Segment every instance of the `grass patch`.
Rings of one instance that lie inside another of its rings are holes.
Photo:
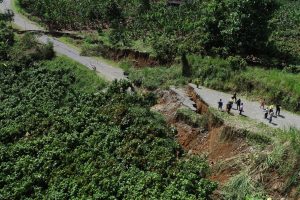
[[[160,88],[167,88],[172,85],[178,86],[180,85],[184,85],[188,83],[188,79],[182,76],[181,73],[181,67],[180,67],[176,65],[175,66],[167,67],[158,67],[152,68],[148,67],[140,69],[135,69],[131,68],[129,71],[129,79],[133,80],[134,81],[141,80],[144,87],[150,90],[154,90]]]
[[[195,112],[191,110],[186,108],[181,108],[183,109],[178,109],[176,113],[176,118],[183,121],[188,124],[194,127],[200,127],[205,129],[206,131],[208,128],[208,117],[205,115],[200,115]]]
[[[42,65],[48,69],[54,69],[52,70],[63,69],[67,69],[71,70],[74,74],[76,78],[76,82],[74,84],[74,88],[77,90],[85,92],[93,92],[97,90],[102,89],[107,85],[106,81],[94,72],[93,71],[78,63],[72,60],[65,56],[59,56],[52,60],[43,62]]]
[[[273,69],[268,69],[268,70],[260,68],[252,68],[248,67],[246,71],[241,72],[242,77],[248,80],[248,81],[253,80],[251,81],[261,84],[257,87],[261,86],[272,91],[269,92],[277,92],[272,90],[276,89],[283,92],[286,91],[286,93],[295,94],[295,97],[296,96],[300,97],[300,74],[294,74],[285,72],[281,70]],[[256,91],[260,88],[255,88]]]
[[[250,176],[248,171],[244,170],[246,171],[243,171],[239,174],[231,178],[224,188],[224,193],[225,199],[232,200],[252,199],[261,200],[265,199],[265,196],[263,188],[257,183],[253,181],[251,176]]]

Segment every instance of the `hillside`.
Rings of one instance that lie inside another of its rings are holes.
[[[11,7],[20,21],[14,25],[12,11],[7,11],[0,15],[0,199],[222,199],[227,200],[300,199],[300,132],[295,128],[283,129],[285,121],[293,114],[296,124],[300,111],[300,58],[299,43],[300,5],[298,1],[286,0],[207,0],[183,1],[179,4],[166,1],[134,0],[126,1],[104,0],[84,0],[80,1],[60,0],[50,2],[46,0],[5,0],[0,8]],[[244,113],[240,116],[237,111],[227,113],[213,108],[220,98],[222,92],[225,105],[234,92],[246,103]],[[264,112],[257,103],[263,99],[267,105],[281,105],[282,115],[274,116],[274,122],[279,116],[283,123],[279,126],[261,123]],[[257,112],[248,113],[252,102]],[[212,89],[217,90],[212,97],[207,91]],[[190,82],[201,86],[198,90]],[[294,113],[286,116],[287,110]],[[28,31],[27,24],[34,29]],[[209,98],[202,98],[205,93]]]

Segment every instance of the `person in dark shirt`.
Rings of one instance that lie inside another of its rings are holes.
[[[278,116],[280,115],[281,107],[279,104],[276,104],[276,113],[275,111],[277,117]]]
[[[222,110],[223,104],[222,99],[220,99],[220,101],[218,103],[218,110]]]
[[[241,104],[241,99],[238,99],[236,102],[237,106],[237,110],[240,110]]]
[[[237,100],[237,94],[235,92],[233,96],[232,97],[232,98],[234,101],[235,103]]]
[[[269,123],[272,123],[273,115],[274,117],[274,112],[272,110],[269,115]]]
[[[232,106],[232,103],[229,101],[226,106],[227,112],[229,114],[231,110]]]
[[[266,120],[268,117],[269,110],[268,106],[265,110],[264,117]]]

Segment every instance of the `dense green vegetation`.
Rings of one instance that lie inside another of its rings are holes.
[[[190,199],[208,199],[217,185],[205,178],[210,169],[204,159],[197,156],[186,156],[174,138],[176,131],[167,125],[162,116],[150,110],[156,99],[153,93],[126,92],[131,83],[126,81],[114,82],[108,86],[105,82],[94,73],[64,57],[55,57],[52,44],[40,45],[30,33],[20,37],[15,37],[11,27],[4,22],[0,22],[0,199]],[[166,6],[166,1],[134,0],[130,1],[100,0],[79,1],[63,0],[54,1],[44,0],[18,0],[19,4],[29,13],[36,16],[52,30],[69,29],[93,29],[98,35],[91,34],[78,43],[84,54],[97,55],[107,47],[128,48],[150,51],[158,58],[161,64],[175,63],[169,67],[134,69],[129,61],[122,61],[120,66],[129,72],[129,78],[135,83],[142,82],[143,86],[149,90],[184,84],[197,80],[202,84],[211,88],[226,91],[234,91],[257,98],[266,98],[268,103],[279,103],[286,109],[300,112],[300,91],[299,46],[300,5],[298,1],[249,0],[230,0],[190,1],[174,7]],[[225,139],[232,137],[243,138],[263,151],[243,159],[239,166],[243,169],[227,183],[223,189],[222,194],[225,199],[265,199],[270,189],[268,183],[268,174],[277,175],[284,180],[282,194],[294,190],[300,193],[299,156],[300,135],[298,130],[287,131],[263,129],[258,124],[249,122],[241,123],[243,119],[236,117],[236,124],[248,126],[226,135]],[[200,115],[185,109],[179,109],[176,116],[191,126],[208,129],[208,115]],[[250,66],[242,57],[249,59],[249,54],[252,62],[278,68],[274,69]],[[216,114],[211,111],[213,116],[222,115],[217,123],[229,122],[230,115],[220,113]],[[5,13],[0,19],[10,20],[12,13]],[[254,127],[260,131],[254,134],[249,129]],[[181,58],[183,69],[177,62]]]
[[[42,21],[49,27],[57,29],[64,28],[70,29],[91,27],[101,30],[108,27],[111,29],[110,34],[110,38],[113,43],[120,45],[130,45],[131,42],[143,38],[144,42],[149,42],[156,52],[159,59],[163,62],[167,62],[175,58],[174,56],[192,52],[199,53],[213,53],[225,55],[236,53],[242,54],[257,53],[265,48],[269,33],[267,24],[276,6],[276,2],[272,0],[254,1],[241,0],[233,1],[191,1],[187,3],[183,3],[178,7],[167,7],[165,1],[157,1],[149,3],[149,1],[131,1],[119,2],[112,0],[98,1],[100,0],[88,1],[82,1],[76,4],[68,0],[61,0],[50,3],[44,0],[19,0],[20,5],[30,13],[41,18]]]
[[[299,60],[299,10],[299,2],[291,0],[233,1],[222,0],[204,1],[190,1],[184,2],[179,6],[167,6],[165,1],[134,0],[119,2],[112,0],[104,0],[81,1],[75,4],[69,0],[61,0],[50,3],[44,0],[18,0],[18,4],[28,12],[37,17],[51,29],[83,29],[92,28],[102,34],[103,30],[109,33],[110,43],[119,47],[125,46],[130,47],[135,46],[136,40],[152,47],[159,60],[163,63],[171,61],[178,55],[193,53],[227,56],[233,54],[248,55],[252,54],[263,59],[262,63],[279,67],[291,63],[296,64]]]
[[[76,76],[75,82],[71,86],[74,90],[79,91],[85,92],[92,93],[97,90],[104,88],[107,84],[104,80],[98,77],[100,76],[95,73],[92,73],[89,69],[84,66],[79,64],[72,60],[66,57],[56,57],[55,59],[48,61],[41,62],[41,67],[45,67],[49,70],[59,70],[62,68]]]
[[[13,44],[14,42],[14,36],[12,28],[7,25],[4,21],[0,20],[0,59],[7,59],[8,54],[9,50]]]
[[[274,52],[275,56],[282,59],[286,62],[290,62],[296,65],[300,63],[300,1],[286,0],[279,9],[275,12],[274,16],[271,21],[271,26],[274,30],[270,38],[270,45],[274,45],[278,52]]]
[[[164,119],[158,114],[150,111],[150,107],[157,100],[153,94],[128,93],[127,89],[131,84],[126,81],[111,83],[104,92],[104,82],[91,71],[87,71],[77,64],[63,57],[47,60],[52,51],[49,45],[36,44],[33,37],[29,35],[18,37],[15,45],[8,43],[10,47],[6,57],[0,61],[0,199],[135,199],[146,199],[150,198],[161,199],[207,199],[217,185],[205,178],[209,171],[207,163],[201,158],[196,156],[185,157],[181,149],[174,139],[175,131],[167,125]],[[6,41],[6,36],[1,39],[1,43]]]

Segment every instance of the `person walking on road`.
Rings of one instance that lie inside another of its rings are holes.
[[[269,111],[267,106],[267,108],[265,109],[264,118],[267,119]]]
[[[260,103],[260,108],[264,109],[265,105],[265,99],[262,99]]]
[[[218,103],[218,110],[222,110],[223,104],[222,99],[220,99],[220,101]]]
[[[244,107],[243,109],[244,106],[242,102],[241,105],[239,107],[239,113],[241,116],[243,111],[244,113]],[[239,98],[239,100],[240,100],[240,99]]]
[[[232,101],[233,99],[235,103],[237,100],[237,94],[235,92],[233,96],[232,97]]]
[[[269,113],[273,112],[274,108],[274,105],[270,105],[269,109]]]
[[[273,109],[271,112],[270,110],[269,123],[272,123],[272,121],[274,114]]]
[[[276,104],[276,113],[275,111],[276,116],[279,116],[280,114],[281,108],[280,104]]]
[[[238,99],[236,102],[237,106],[237,110],[240,110],[241,103],[241,99]]]
[[[228,102],[226,106],[227,113],[229,114],[231,110],[232,106],[231,102]]]

